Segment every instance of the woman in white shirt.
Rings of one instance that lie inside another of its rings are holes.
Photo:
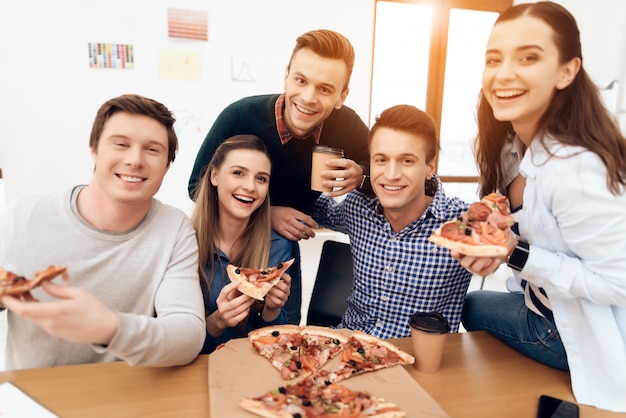
[[[478,291],[467,295],[462,321],[466,330],[486,330],[517,350],[549,366],[570,371],[574,395],[578,402],[626,413],[626,142],[614,120],[602,104],[597,89],[583,68],[579,31],[573,15],[554,2],[539,2],[513,6],[498,18],[488,41],[478,115],[479,131],[476,142],[476,155],[480,172],[482,196],[495,190],[508,196],[517,222],[514,229],[519,235],[510,243],[511,251],[506,259],[476,258],[453,253],[470,270],[483,276],[491,273],[506,261],[525,290],[521,293]]]

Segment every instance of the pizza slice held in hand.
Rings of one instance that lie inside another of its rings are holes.
[[[240,292],[258,300],[263,300],[268,291],[279,282],[282,275],[293,263],[295,259],[292,258],[273,267],[269,267],[262,269],[256,269],[244,267],[240,267],[229,264],[226,269],[229,277],[231,281],[242,281],[238,288]]]
[[[506,256],[509,252],[508,245],[512,235],[511,228],[515,221],[511,215],[508,199],[504,196],[492,192],[479,201],[471,204],[466,212],[455,220],[447,222],[440,227],[429,237],[430,241],[440,246],[457,251],[465,255],[479,257],[497,257]]]
[[[35,273],[33,279],[28,279],[15,273],[8,271],[0,267],[0,296],[9,295],[26,300],[35,300],[30,293],[31,290],[39,286],[46,280],[51,280],[60,275],[61,275],[65,282],[69,282],[69,277],[66,271],[66,266],[50,266],[46,269]]]
[[[382,418],[399,418],[407,416],[399,407],[380,398],[372,396],[368,392],[353,390],[339,384],[326,382],[323,380],[311,376],[296,383],[279,387],[264,394],[253,398],[242,398],[239,403],[242,408],[259,416],[269,418],[318,417],[359,417]]]

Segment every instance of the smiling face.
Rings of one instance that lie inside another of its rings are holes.
[[[565,88],[570,84],[577,71],[578,61],[561,64],[557,47],[554,41],[552,28],[543,21],[534,17],[523,15],[518,18],[498,23],[494,26],[488,41],[483,74],[483,94],[493,110],[494,116],[498,121],[511,121],[514,129],[523,140],[530,139],[535,135],[539,121],[549,106],[556,90]]]
[[[371,184],[382,206],[385,216],[390,220],[395,220],[404,227],[421,215],[426,207],[425,180],[430,178],[434,172],[434,159],[427,161],[426,141],[419,136],[406,132],[386,127],[380,127],[374,133],[370,141],[370,166]]]
[[[305,137],[327,118],[334,109],[340,109],[348,94],[348,89],[346,84],[348,77],[346,65],[342,59],[333,59],[321,57],[308,48],[303,48],[294,54],[284,79],[285,101],[284,120],[290,132],[298,137]]]
[[[159,189],[168,168],[168,135],[166,127],[159,122],[147,116],[125,112],[117,112],[106,121],[96,149],[91,149],[92,158],[95,165],[94,177],[92,182],[103,196],[105,201],[130,205],[139,205],[147,209],[150,205],[153,197]]]
[[[256,209],[260,207],[266,199],[268,194],[271,166],[269,158],[261,151],[246,149],[236,149],[229,152],[220,167],[213,169],[211,173],[211,184],[217,188],[219,213],[222,219],[228,218],[247,221]]]

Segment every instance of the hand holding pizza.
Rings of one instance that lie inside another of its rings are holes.
[[[116,313],[111,310],[85,289],[75,287],[58,285],[50,282],[45,282],[40,285],[44,291],[59,300],[47,302],[22,301],[12,296],[3,296],[1,300],[4,306],[20,317],[33,322],[51,335],[73,343],[92,344],[108,344],[116,333],[118,325],[118,318]]]
[[[269,290],[265,297],[265,304],[262,315],[264,321],[269,322],[277,318],[280,313],[281,308],[284,306],[290,294],[291,278],[289,274],[283,273],[278,283]]]
[[[220,336],[224,329],[234,327],[249,315],[250,309],[255,299],[238,291],[237,288],[241,283],[238,281],[234,281],[223,287],[218,296],[216,302],[218,309],[207,318],[207,328],[214,337]]]
[[[484,277],[489,275],[496,271],[501,264],[506,261],[499,257],[485,257],[467,256],[462,254],[455,250],[451,250],[450,253],[452,258],[457,259],[463,267],[475,274]]]

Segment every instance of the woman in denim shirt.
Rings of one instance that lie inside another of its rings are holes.
[[[281,281],[268,292],[263,303],[237,291],[238,282],[231,282],[226,272],[227,264],[255,268],[262,268],[275,265],[290,258],[291,252],[291,242],[271,230],[269,212],[270,208],[268,195],[271,165],[263,140],[253,135],[236,135],[226,140],[218,147],[197,188],[195,199],[196,205],[192,218],[198,239],[201,282],[205,302],[207,336],[201,354],[210,353],[220,344],[234,338],[246,337],[249,331],[265,326],[285,323],[286,315],[282,308],[290,293],[290,275],[283,274]]]

